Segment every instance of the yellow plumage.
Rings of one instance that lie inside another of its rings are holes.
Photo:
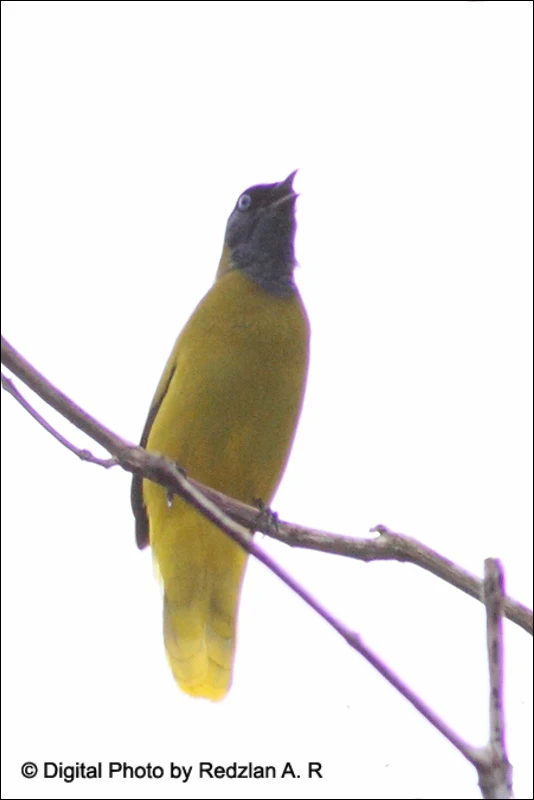
[[[225,246],[217,281],[197,307],[176,342],[155,395],[143,438],[146,449],[166,454],[184,468],[190,476],[244,502],[271,501],[285,467],[300,412],[307,371],[309,330],[306,314],[296,287],[288,291],[261,285],[247,270],[234,266],[232,249]],[[179,496],[169,504],[165,490],[150,481],[134,479],[132,498],[137,520],[138,543],[145,544],[147,530],[164,586],[164,632],[167,655],[176,681],[187,694],[221,700],[230,686],[235,644],[237,611],[247,554]],[[287,181],[275,186],[291,188]]]

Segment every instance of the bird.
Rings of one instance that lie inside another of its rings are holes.
[[[307,313],[294,279],[297,192],[292,188],[296,170],[280,183],[253,185],[239,196],[227,222],[222,253],[213,285],[196,307],[176,341],[152,401],[140,442],[143,448],[169,457],[193,478],[244,503],[269,505],[272,501],[286,467],[301,412],[308,372],[310,329]],[[170,498],[163,487],[134,474],[131,495],[138,548],[150,545],[163,588],[164,644],[170,668],[179,687],[189,695],[215,701],[225,698],[232,683],[239,601],[248,553],[180,496]]]

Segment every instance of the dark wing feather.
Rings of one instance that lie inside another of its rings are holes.
[[[141,549],[145,548],[149,543],[149,528],[148,517],[143,496],[143,477],[138,474],[134,474],[132,481],[131,492],[131,503],[135,519],[135,533],[137,546]],[[175,364],[170,370],[166,367],[162,382],[158,388],[150,409],[143,431],[139,445],[145,449],[152,426],[167,392],[177,366]]]

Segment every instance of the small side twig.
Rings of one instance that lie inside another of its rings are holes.
[[[34,409],[18,390],[10,379],[2,373],[1,376],[1,382],[2,388],[10,394],[38,423],[60,443],[71,452],[76,455],[82,460],[106,468],[117,466],[118,462],[116,458],[103,459],[95,456],[87,449],[81,449],[75,446],[63,436]]]

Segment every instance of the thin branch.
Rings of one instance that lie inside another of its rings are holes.
[[[13,382],[2,373],[1,378],[2,388],[8,392],[39,424],[59,442],[71,452],[78,456],[82,460],[106,468],[118,465],[118,461],[114,458],[108,459],[102,459],[95,456],[87,449],[81,449],[76,447],[51,426],[28,402],[13,384]]]
[[[503,641],[502,618],[503,608],[504,578],[501,564],[495,559],[489,558],[485,560],[484,597],[486,607],[487,629],[487,648],[490,683],[490,727],[491,731],[490,742],[493,747],[500,752],[501,757],[505,755],[503,702]]]
[[[192,481],[197,485],[234,519],[290,546],[313,550],[366,562],[379,561],[394,561],[410,563],[426,570],[478,601],[483,602],[483,583],[481,579],[414,538],[402,533],[393,532],[384,525],[377,525],[370,529],[370,533],[379,533],[378,537],[369,538],[340,535],[302,526],[267,516],[258,518],[258,510],[252,506],[242,503],[198,482]],[[534,631],[533,611],[519,601],[506,597],[504,611],[506,617],[532,635]]]
[[[512,797],[512,768],[507,757],[505,742],[505,722],[503,692],[503,634],[502,617],[504,602],[504,579],[502,566],[497,559],[487,558],[485,562],[484,593],[484,600],[486,607],[486,631],[490,689],[489,694],[489,710],[490,732],[488,745],[481,751],[479,759],[479,783],[483,797],[492,800],[505,800]]]
[[[258,514],[258,509],[228,497],[192,479],[191,483],[199,488],[205,496],[209,497],[227,514],[246,528],[259,531],[286,544],[364,561],[394,560],[411,563],[428,571],[479,601],[483,601],[482,580],[420,542],[404,534],[394,533],[381,524],[370,530],[379,534],[376,538],[360,538],[335,534],[280,521],[267,514]],[[142,471],[143,466],[138,460],[135,467],[127,467],[125,459],[135,450],[142,453],[141,449],[123,440],[92,417],[56,388],[30,364],[2,337],[2,362],[38,395],[73,424],[105,448],[129,471]],[[533,612],[525,606],[512,598],[505,598],[505,611],[506,617],[532,635],[534,631]],[[95,455],[87,459],[98,463]]]
[[[125,446],[129,446],[125,441],[121,439],[90,415],[54,386],[1,336],[1,362],[37,394],[42,399],[69,421],[113,455],[118,456]]]

